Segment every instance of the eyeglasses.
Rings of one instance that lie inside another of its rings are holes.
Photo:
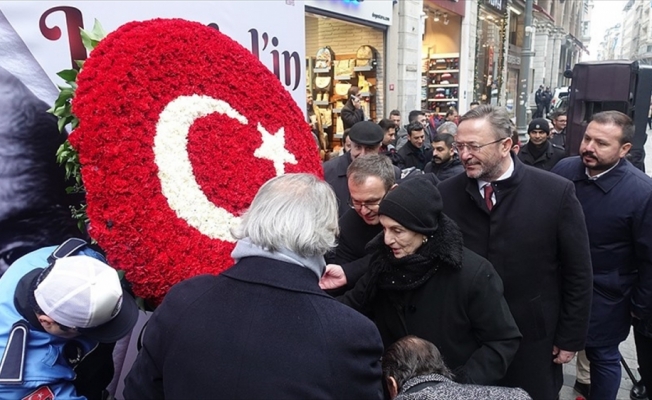
[[[362,209],[362,207],[364,207],[368,210],[374,212],[378,210],[379,206],[383,199],[380,200],[376,202],[370,203],[362,202],[358,202],[350,198],[349,197],[348,203],[349,207],[358,211]]]
[[[501,142],[508,138],[502,138],[491,142],[480,145],[471,143],[467,143],[453,142],[452,146],[458,153],[467,150],[472,153],[478,152],[484,147]]]

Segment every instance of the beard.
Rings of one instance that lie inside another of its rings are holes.
[[[482,162],[476,159],[473,159],[463,162],[464,168],[465,166],[465,171],[468,177],[474,179],[482,180],[490,182],[496,179],[500,176],[500,170],[502,160],[498,158],[499,159]],[[469,170],[468,167],[473,166],[476,168],[473,170]]]
[[[584,151],[580,153],[582,161],[586,168],[591,171],[602,172],[607,170],[615,165],[619,160],[618,158],[614,161],[609,161],[602,159],[595,155],[595,153],[588,151]]]

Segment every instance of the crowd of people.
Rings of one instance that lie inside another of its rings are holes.
[[[198,276],[175,285],[152,315],[142,335],[142,347],[125,380],[125,399],[191,398],[468,399],[557,399],[562,385],[562,366],[583,350],[588,362],[586,397],[595,400],[616,398],[621,376],[619,345],[634,327],[641,377],[650,390],[652,375],[652,179],[626,161],[635,131],[631,118],[617,111],[605,111],[592,116],[576,157],[565,157],[565,114],[533,119],[528,127],[529,142],[522,146],[506,108],[476,104],[462,117],[453,109],[436,125],[421,111],[410,112],[405,127],[397,110],[378,123],[362,119],[346,127],[351,149],[324,163],[324,180],[302,173],[281,175],[263,184],[235,231],[234,265],[222,274]],[[70,399],[101,399],[113,373],[110,353],[116,341],[129,333],[136,321],[135,302],[103,257],[82,241],[71,240],[58,247],[43,248],[18,259],[0,279],[0,353],[0,398],[26,398],[39,395]]]

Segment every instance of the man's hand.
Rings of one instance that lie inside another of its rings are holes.
[[[559,349],[558,347],[553,345],[553,350],[552,354],[556,356],[553,360],[554,363],[560,364],[564,364],[570,362],[573,358],[575,356],[576,352],[567,351]]]
[[[332,264],[328,264],[322,277],[319,283],[320,289],[326,290],[335,289],[347,285],[347,279],[345,273],[340,265]]]

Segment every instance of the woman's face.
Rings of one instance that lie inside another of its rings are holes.
[[[401,258],[415,253],[422,244],[425,236],[419,233],[409,230],[391,218],[381,214],[379,218],[384,230],[384,241],[386,245],[390,247],[393,253],[396,258]]]

